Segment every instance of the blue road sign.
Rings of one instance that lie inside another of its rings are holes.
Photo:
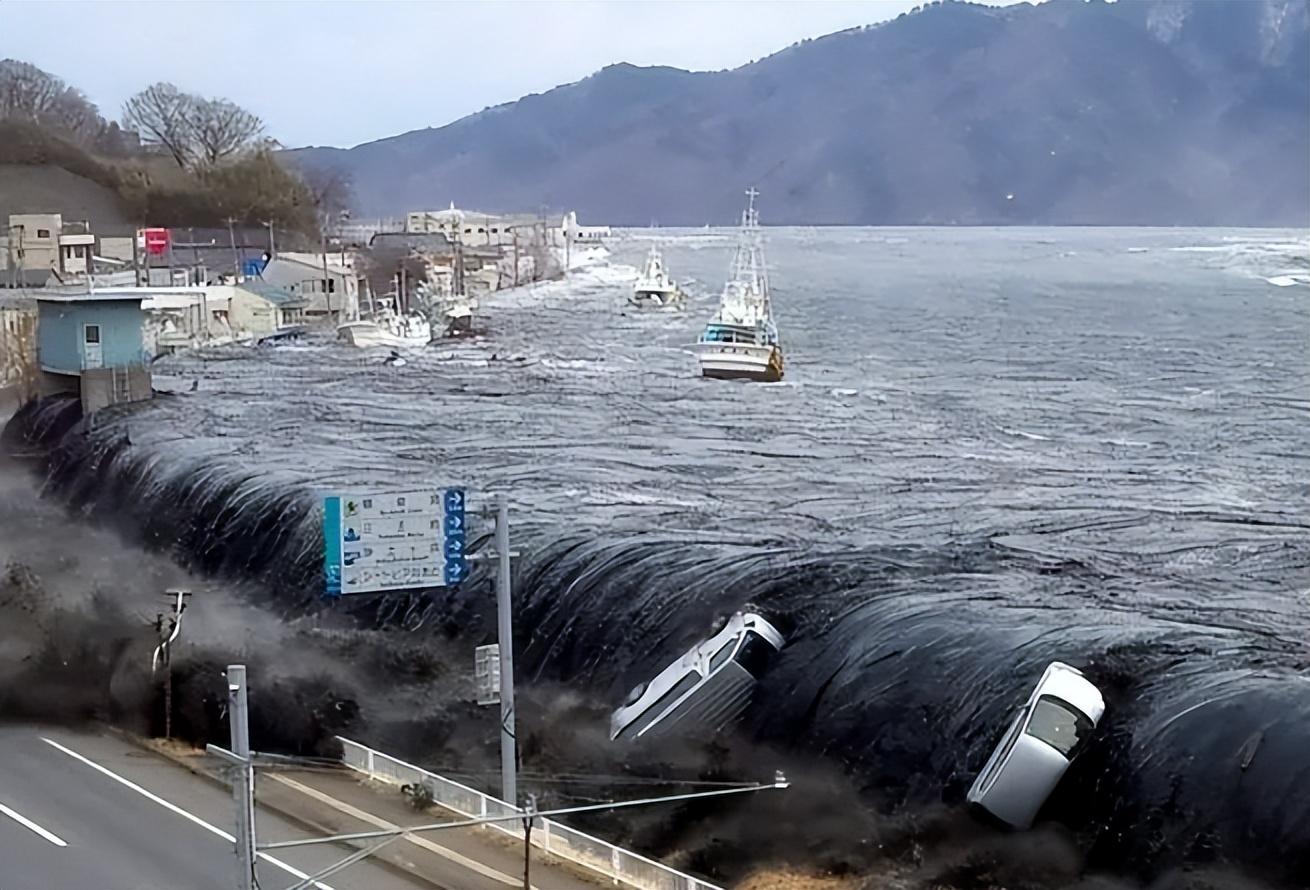
[[[325,596],[332,597],[363,593],[440,586],[458,583],[467,577],[465,498],[462,488],[378,494],[332,494],[324,499]]]

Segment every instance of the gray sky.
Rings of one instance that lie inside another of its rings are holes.
[[[109,118],[117,118],[124,98],[154,81],[167,80],[188,91],[229,98],[261,115],[271,135],[289,146],[312,144],[347,146],[428,126],[441,126],[472,112],[582,78],[609,63],[663,64],[696,70],[730,69],[783,48],[798,40],[895,17],[923,0],[554,0],[485,0],[481,2],[402,2],[398,0],[269,0],[250,2],[92,0],[0,0],[0,55],[31,62],[83,90]]]

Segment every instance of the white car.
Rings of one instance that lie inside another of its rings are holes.
[[[1015,716],[1008,730],[968,792],[967,799],[1013,828],[1026,829],[1031,826],[1039,810],[1064,775],[1070,763],[1084,747],[1105,711],[1105,703],[1101,692],[1076,669],[1060,662],[1053,662],[1047,668],[1027,701]]]
[[[749,704],[750,695],[758,678],[784,644],[784,636],[762,616],[750,612],[737,612],[718,633],[695,646],[651,680],[634,688],[611,718],[610,740],[633,740],[650,738],[667,731],[676,724],[695,724],[709,734],[715,733],[738,718]]]

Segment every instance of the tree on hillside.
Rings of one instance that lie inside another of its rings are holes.
[[[185,168],[191,167],[195,159],[195,145],[190,114],[190,107],[194,99],[167,82],[159,82],[132,96],[123,107],[123,128],[139,132],[143,144],[161,148],[168,152],[179,166]]]
[[[262,120],[256,115],[225,99],[208,99],[182,91],[170,83],[159,82],[132,96],[123,107],[123,126],[140,134],[143,144],[158,146],[167,152],[179,166],[188,169],[219,164],[255,147],[264,127]]]
[[[195,143],[201,160],[208,164],[215,164],[250,147],[263,132],[264,124],[258,116],[225,99],[200,99],[194,96],[191,119]]]
[[[0,118],[27,120],[55,130],[84,144],[92,143],[98,138],[106,125],[96,106],[79,90],[68,86],[63,80],[29,63],[11,59],[0,60]]]

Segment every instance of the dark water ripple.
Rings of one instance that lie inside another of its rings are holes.
[[[1156,869],[1181,861],[1246,860],[1289,876],[1310,874],[1310,545],[1307,538],[1310,291],[1263,280],[1292,265],[1310,266],[1306,233],[1196,230],[786,230],[770,234],[778,317],[789,363],[786,382],[766,386],[699,381],[682,349],[710,310],[730,244],[719,234],[683,234],[665,247],[672,270],[698,281],[688,314],[624,314],[625,278],[613,271],[487,300],[489,339],[429,350],[398,369],[328,343],[162,361],[159,384],[200,389],[100,420],[91,434],[63,437],[54,479],[74,504],[118,517],[213,571],[257,574],[289,602],[310,603],[319,557],[313,491],[329,487],[462,484],[481,490],[510,487],[525,555],[519,574],[521,667],[529,679],[563,681],[610,701],[703,631],[713,617],[750,601],[795,624],[788,648],[761,686],[747,734],[842,763],[880,809],[959,800],[1012,709],[1051,658],[1085,667],[1110,700],[1102,736],[1053,797],[1047,813],[1081,831],[1094,858]],[[392,598],[386,615],[409,626],[486,624],[480,584],[450,595]],[[633,262],[646,245],[634,238],[616,258]]]

